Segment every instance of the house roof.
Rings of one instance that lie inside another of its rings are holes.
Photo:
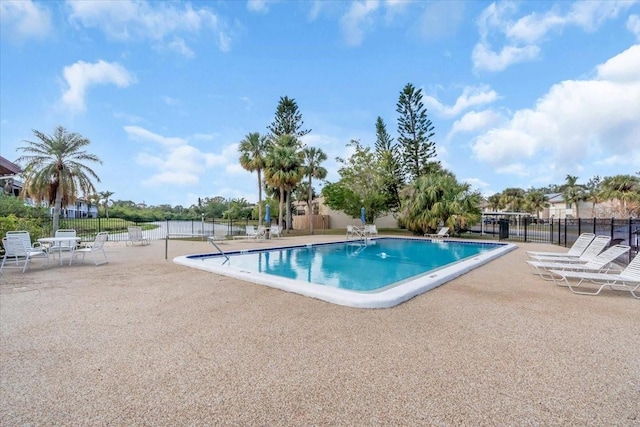
[[[546,196],[549,202],[552,203],[560,203],[564,202],[563,194],[561,193],[548,193],[550,194],[546,194]]]
[[[14,175],[18,174],[22,171],[20,167],[1,156],[0,157],[0,176],[10,175]]]

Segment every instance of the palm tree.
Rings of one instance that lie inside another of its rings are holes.
[[[640,178],[632,175],[616,175],[611,177],[607,177],[602,180],[601,186],[603,198],[611,200],[618,200],[621,205],[621,215],[631,215],[636,209],[636,204],[640,204]]]
[[[103,207],[105,211],[105,215],[107,219],[109,218],[108,209],[110,198],[114,193],[109,191],[104,191],[99,193],[99,196],[102,201]]]
[[[59,219],[62,206],[75,203],[78,194],[89,194],[95,192],[95,188],[90,178],[101,181],[94,171],[83,163],[88,161],[103,164],[98,157],[83,150],[85,146],[89,145],[91,141],[76,133],[68,133],[64,127],[60,126],[54,130],[53,135],[47,135],[36,130],[32,130],[38,141],[25,141],[28,145],[17,149],[27,154],[20,157],[16,162],[26,162],[23,169],[24,181],[21,197],[28,195],[37,203],[44,201],[54,205],[53,226],[54,233],[59,227]]]
[[[527,205],[530,210],[534,210],[536,212],[536,216],[539,221],[540,217],[540,211],[549,205],[548,201],[548,197],[541,191],[530,191],[525,195],[525,200]]]
[[[495,193],[487,198],[487,206],[494,212],[495,212],[503,207],[501,199],[501,194],[499,193]]]
[[[566,175],[565,184],[561,186],[561,190],[563,198],[566,203],[571,205],[575,204],[576,208],[575,217],[579,219],[579,202],[585,199],[586,196],[584,186],[577,183],[578,177],[576,176]]]
[[[307,201],[308,209],[310,233],[314,235],[313,220],[312,195],[313,188],[312,185],[312,178],[321,179],[327,178],[327,170],[320,165],[323,161],[327,160],[327,156],[321,149],[313,147],[307,147],[303,149],[303,153],[305,161],[304,168],[304,175],[308,177],[308,197]]]
[[[511,211],[516,212],[520,212],[523,204],[524,204],[524,198],[525,194],[523,189],[519,188],[507,188],[501,193],[500,204]]]
[[[256,131],[245,136],[245,139],[240,142],[239,147],[239,151],[241,155],[239,160],[242,167],[251,172],[256,171],[258,179],[258,207],[259,223],[261,226],[263,222],[262,209],[262,172],[266,165],[266,156],[270,143],[267,136],[262,136]]]
[[[459,183],[453,174],[447,171],[420,176],[402,190],[402,202],[400,214],[400,219],[408,229],[417,233],[434,232],[442,224],[453,230],[464,228],[480,220],[481,214],[479,206],[482,196],[477,192],[471,191],[470,185],[466,183]]]
[[[300,147],[296,138],[290,135],[286,134],[278,137],[270,147],[266,160],[265,177],[268,184],[280,190],[279,217],[279,224],[282,224],[283,208],[283,204],[286,203],[286,213],[287,219],[285,229],[289,229],[291,224],[290,199],[290,192],[302,178],[304,175],[304,170],[302,166],[303,160],[302,152],[298,151]]]

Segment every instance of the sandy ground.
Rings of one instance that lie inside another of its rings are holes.
[[[376,426],[380,425],[427,426],[539,425],[544,426],[640,426],[640,302],[625,292],[604,291],[597,297],[581,296],[535,277],[525,268],[526,250],[564,250],[550,245],[521,244],[518,250],[396,307],[376,310],[349,308],[176,265],[171,260],[177,255],[211,252],[211,246],[202,242],[170,242],[166,261],[164,241],[153,241],[150,246],[125,247],[124,242],[108,243],[109,264],[96,267],[92,264],[43,268],[38,260],[30,272],[6,271],[0,279],[0,425],[153,426],[217,425],[234,426]],[[225,245],[227,249],[269,245],[244,242]],[[275,243],[298,243],[310,239],[289,237]]]

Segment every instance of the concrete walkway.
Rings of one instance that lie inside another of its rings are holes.
[[[171,261],[174,256],[214,251],[208,243],[170,241],[166,261],[164,240],[145,246],[126,247],[124,242],[108,243],[109,264],[41,267],[36,262],[30,272],[8,271],[0,277],[0,425],[164,426],[187,425],[330,426],[427,425],[450,426],[515,425],[640,426],[640,303],[627,293],[607,291],[596,297],[579,296],[528,273],[525,250],[564,250],[550,245],[522,244],[518,250],[392,309],[369,310],[349,308],[176,265]],[[290,237],[268,242],[230,242],[225,249],[334,240],[343,236]]]

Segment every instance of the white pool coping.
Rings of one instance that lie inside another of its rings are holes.
[[[252,283],[267,286],[340,305],[358,308],[390,308],[437,287],[455,278],[487,263],[517,248],[517,245],[510,243],[491,243],[496,245],[495,249],[464,259],[456,263],[406,281],[395,286],[378,291],[366,292],[353,291],[286,278],[252,271],[227,265],[218,265],[202,262],[202,258],[188,258],[196,256],[204,256],[208,254],[195,254],[176,257],[173,261],[178,264],[214,273]],[[297,245],[288,247],[267,248],[259,250],[259,252],[273,251],[301,247]],[[481,244],[484,242],[465,242],[455,240],[450,243],[462,243]],[[241,251],[233,251],[229,254],[236,254]]]

